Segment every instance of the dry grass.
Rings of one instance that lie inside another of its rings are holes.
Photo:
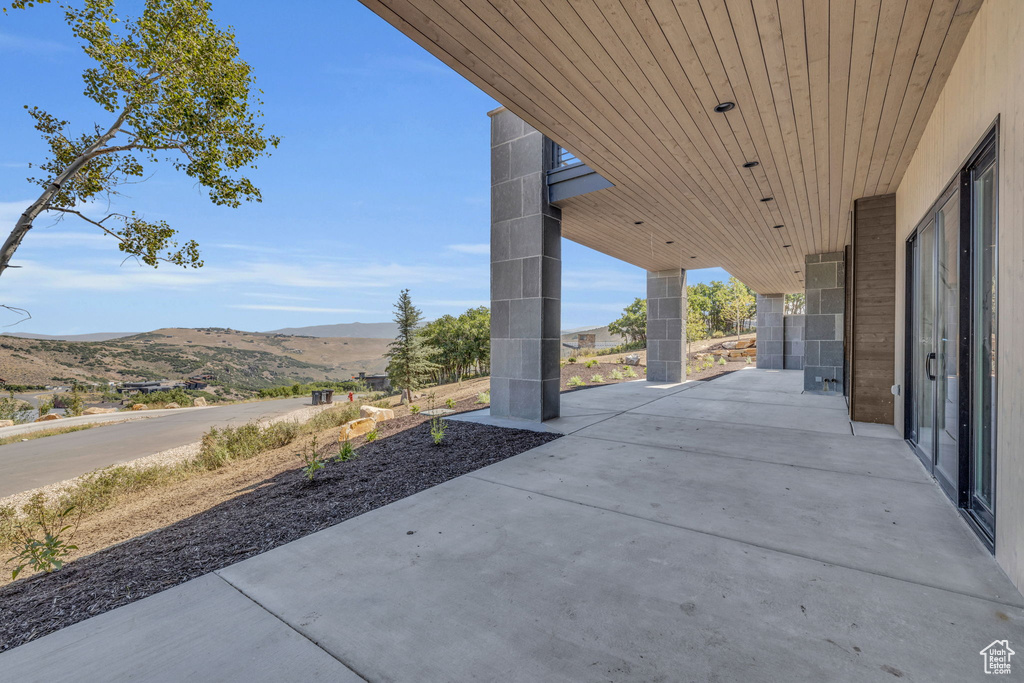
[[[119,423],[115,421],[75,425],[44,430],[31,431],[0,438],[0,446],[18,442],[75,432],[84,430]]]

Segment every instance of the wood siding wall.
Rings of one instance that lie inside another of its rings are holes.
[[[894,367],[896,270],[894,245],[896,224],[896,199],[894,194],[858,199],[854,205],[852,259],[852,289],[851,330],[849,342],[851,353],[851,377],[850,400],[851,420],[893,425],[894,398],[890,391]]]
[[[1024,2],[1017,0],[985,0],[970,30],[897,191],[897,234],[894,246],[897,260],[897,291],[895,363],[894,382],[903,384],[903,331],[906,239],[998,117],[998,342],[996,490],[996,558],[1020,590],[1024,588],[1024,447],[1024,357],[1019,350],[1024,347],[1024,192]],[[903,430],[903,401],[896,402],[897,429]]]

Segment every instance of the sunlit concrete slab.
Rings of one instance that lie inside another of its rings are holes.
[[[749,367],[717,377],[712,381],[716,387],[729,388],[740,388],[745,391],[767,391],[773,393],[785,392],[798,394],[803,392],[803,372],[798,370],[771,370]]]
[[[841,472],[870,475],[882,474],[915,482],[930,481],[921,466],[906,456],[908,448],[902,441],[826,433],[815,431],[673,416],[662,416],[628,413],[628,419],[602,422],[575,432],[579,436],[644,445],[659,446],[804,467],[814,467]]]
[[[742,411],[749,403],[763,403],[787,406],[842,411],[843,415],[847,415],[848,407],[845,398],[841,396],[826,396],[796,393],[784,391],[773,392],[737,388],[737,384],[729,385],[720,385],[715,381],[703,382],[685,395],[689,398],[697,398],[703,400],[723,401],[734,404],[735,410]]]
[[[1017,591],[987,554],[953,508],[939,495],[933,481],[909,482],[880,475],[865,475],[731,458],[683,450],[573,437],[552,442],[515,460],[498,463],[477,474],[480,478],[555,497],[607,509],[835,564],[997,601],[1018,601]],[[607,423],[612,428],[631,417],[620,415]],[[912,461],[909,450],[899,457]]]
[[[689,391],[678,395],[669,396],[631,410],[630,414],[656,415],[663,416],[686,416],[686,418],[744,425],[770,426],[838,434],[852,434],[847,413],[829,408],[804,406],[797,408],[777,403],[755,402],[734,403],[730,401],[708,400],[694,396]]]
[[[1020,608],[851,569],[597,507],[483,481],[470,475],[220,571],[227,580],[369,680],[614,681],[689,680],[886,680],[896,671],[909,680],[971,680],[978,671],[977,652],[996,636],[1015,638],[1024,617]]]
[[[362,680],[334,658],[212,573],[148,598],[92,618],[9,651],[0,654],[0,679],[7,681],[44,681],[51,682],[96,681],[110,682],[135,680],[174,683],[182,681],[263,681],[314,680],[347,683]]]

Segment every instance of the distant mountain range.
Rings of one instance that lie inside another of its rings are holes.
[[[394,339],[397,334],[397,325],[393,322],[364,323],[356,322],[355,323],[311,326],[278,329],[265,332],[269,334],[280,334],[297,336],[362,338],[373,339]]]
[[[356,322],[354,323],[284,328],[264,332],[261,334],[274,334],[294,336],[337,338],[387,339],[394,339],[397,334],[397,325],[393,322],[364,323]],[[143,333],[137,332],[105,332],[71,335],[50,335],[30,333],[4,332],[4,335],[29,339],[80,342],[99,342],[135,336]],[[599,337],[608,336],[605,327],[584,327],[562,330],[562,336],[585,332],[596,332]]]
[[[109,333],[98,333],[71,335],[50,335],[29,333],[7,332],[3,332],[4,335],[27,339],[44,340],[64,341],[83,342],[92,342],[105,341],[133,336],[141,333],[137,332]]]

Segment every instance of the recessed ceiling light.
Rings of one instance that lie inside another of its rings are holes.
[[[783,248],[789,248],[793,245],[787,244],[783,245],[782,244]]]
[[[634,225],[641,225],[645,222],[643,221],[636,221],[635,220]]]
[[[694,256],[689,257],[692,259],[696,259],[698,257]]]
[[[797,270],[793,272],[795,273],[793,274],[796,274],[801,273],[799,272],[801,271]]]
[[[774,224],[773,229],[780,229],[784,227],[784,225],[780,225],[775,225]]]
[[[713,108],[716,113],[724,113],[732,110],[736,105],[732,102],[721,102]]]
[[[759,200],[762,202],[768,202],[773,200],[775,198],[770,196],[768,197],[764,197]]]
[[[666,241],[665,244],[670,245],[674,243],[674,241],[670,240],[668,241]]]
[[[751,168],[755,167],[759,165],[759,161],[750,161],[743,164],[744,169],[745,168]]]

